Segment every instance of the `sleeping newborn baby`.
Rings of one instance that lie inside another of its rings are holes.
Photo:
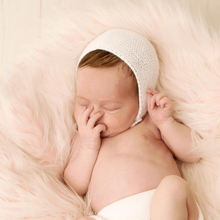
[[[194,220],[203,219],[201,212],[186,182],[182,179],[174,157],[187,162],[196,162],[201,159],[191,153],[191,133],[189,128],[172,118],[173,108],[172,102],[166,94],[155,90],[159,69],[159,62],[154,47],[145,37],[130,31],[119,29],[112,29],[99,36],[88,45],[83,52],[77,65],[75,106],[74,115],[78,127],[70,159],[64,173],[65,181],[81,196],[87,195],[91,200],[91,206],[95,215],[79,217],[79,219],[137,220]]]

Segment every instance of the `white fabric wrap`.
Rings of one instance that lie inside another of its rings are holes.
[[[127,64],[131,69],[135,75],[138,85],[139,105],[139,109],[138,114],[134,122],[131,127],[142,121],[143,116],[147,113],[147,96],[146,89],[150,88],[154,89],[158,78],[159,70],[159,63],[157,55],[155,49],[148,39],[141,35],[135,32],[122,29],[110,29],[97,37],[85,48],[80,57],[77,65],[77,69],[80,62],[85,55],[92,51],[99,50],[104,50],[112,53],[117,56]]]

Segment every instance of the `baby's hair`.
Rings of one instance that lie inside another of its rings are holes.
[[[127,74],[128,77],[132,77],[132,82],[134,87],[135,95],[138,95],[138,87],[136,78],[133,72],[129,66],[122,60],[117,56],[107,51],[103,50],[94,50],[85,55],[80,62],[78,66],[78,68],[88,67],[97,68],[108,68],[116,66],[120,64],[124,65],[122,67],[124,68],[125,66],[126,70],[127,71],[122,71]]]

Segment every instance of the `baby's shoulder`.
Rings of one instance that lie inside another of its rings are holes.
[[[140,133],[142,133],[147,137],[151,137],[156,139],[161,140],[161,135],[160,131],[150,118],[149,114],[148,116],[147,114],[141,123],[140,123],[139,127],[136,128],[140,130]]]

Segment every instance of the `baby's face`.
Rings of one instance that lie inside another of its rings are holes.
[[[75,103],[74,116],[76,120],[82,110],[86,107],[93,106],[93,110],[91,116],[98,112],[104,112],[103,116],[98,120],[96,124],[103,124],[107,127],[106,131],[101,133],[101,137],[107,137],[116,135],[128,129],[133,123],[137,115],[139,106],[138,101],[138,97],[134,94],[133,90],[132,77],[127,77],[121,65],[109,68],[96,68],[86,67],[78,70],[76,82],[76,90]]]

